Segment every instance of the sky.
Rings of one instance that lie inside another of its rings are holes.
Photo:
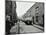
[[[17,6],[16,10],[17,14],[18,17],[22,17],[28,10],[29,9],[36,3],[24,2],[16,2],[16,6]]]

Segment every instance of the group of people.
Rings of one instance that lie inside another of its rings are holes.
[[[6,33],[10,34],[10,29],[14,26],[17,21],[18,20],[12,21],[10,16],[7,15],[6,18],[6,27],[5,25],[6,29]]]

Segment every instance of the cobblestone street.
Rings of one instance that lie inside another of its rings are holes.
[[[33,33],[44,32],[42,31],[43,27],[39,26],[34,24],[35,25],[27,25],[23,22],[21,22],[23,21],[19,22],[19,29],[20,31],[18,32],[22,34],[25,33]],[[17,32],[18,29],[15,28],[18,27],[18,25],[16,25],[11,28],[11,32],[15,32],[13,33]]]

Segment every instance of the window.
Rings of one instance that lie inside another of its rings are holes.
[[[38,9],[40,7],[38,6],[34,9]]]
[[[38,16],[36,16],[36,22],[38,22]]]
[[[35,12],[38,13],[39,12],[38,9],[39,11],[39,6],[38,6],[34,9],[36,9]]]

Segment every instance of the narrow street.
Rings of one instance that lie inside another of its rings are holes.
[[[44,31],[42,29],[44,28],[40,26],[33,24],[35,25],[27,25],[23,22],[21,21],[17,23],[19,23],[19,29],[20,31],[18,32],[22,34],[25,33],[39,33]],[[15,27],[13,28],[11,28],[11,32],[15,32],[14,33],[17,32],[18,29],[15,28],[18,27],[18,25],[16,25],[12,27]],[[17,31],[15,31],[15,30],[16,30]]]
[[[18,1],[14,0],[16,1],[10,1],[12,0],[8,1],[10,0],[6,0],[6,7],[5,20],[6,18],[5,22],[6,24],[5,23],[6,29],[5,31],[7,32],[5,32],[6,34],[7,35],[11,34],[9,35],[20,34],[24,34],[37,33],[43,33],[44,31],[44,3],[38,2],[34,2],[28,1],[24,2],[26,1]]]

